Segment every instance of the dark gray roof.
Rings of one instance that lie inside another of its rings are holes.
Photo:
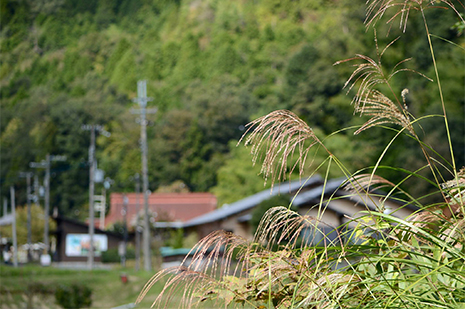
[[[295,192],[300,188],[310,186],[319,183],[323,181],[320,176],[316,175],[309,179],[305,180],[298,180],[290,182],[283,182],[274,186],[273,190],[269,189],[265,190],[243,199],[206,214],[192,219],[184,223],[184,227],[190,227],[212,222],[223,219],[254,207],[263,201],[268,199],[273,196],[286,192]],[[321,187],[320,189],[319,188],[321,194]]]
[[[250,221],[252,218],[252,213],[247,213],[249,214],[246,214],[237,218],[237,221],[240,223],[242,223]]]
[[[157,222],[153,223],[153,226],[156,228],[182,228],[183,226],[183,222],[177,221],[173,222]]]
[[[4,217],[0,217],[0,226],[9,225],[13,223],[14,219],[13,215],[11,214],[7,215],[2,216]]]
[[[304,204],[313,200],[321,198],[323,188],[324,186],[324,194],[331,194],[338,190],[347,178],[339,178],[337,179],[326,181],[326,185],[322,184],[322,185],[317,187],[301,193],[296,196],[292,204],[298,207]]]
[[[324,195],[336,193],[338,197],[341,197],[349,199],[357,203],[364,205],[369,209],[373,211],[379,210],[378,205],[374,203],[371,199],[366,198],[366,200],[362,199],[363,194],[360,196],[356,194],[350,193],[342,189],[342,187],[345,182],[347,178],[341,178],[337,179],[331,180],[326,183]],[[293,205],[299,207],[305,204],[313,202],[317,202],[321,197],[323,185],[316,187],[311,189],[296,196]],[[340,214],[345,214],[332,207],[327,198],[324,198],[325,206]],[[376,196],[381,197],[385,196],[384,192],[377,190],[370,193]],[[396,199],[389,198],[390,201],[399,205],[400,206],[405,205],[405,203]],[[414,205],[408,205],[407,203],[406,207],[414,211],[419,209]]]

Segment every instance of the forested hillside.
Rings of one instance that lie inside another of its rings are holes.
[[[366,53],[376,59],[373,29],[365,29],[361,24],[365,17],[365,0],[264,0],[260,1],[212,0],[107,0],[93,1],[71,0],[1,0],[1,71],[1,194],[6,197],[9,185],[16,184],[19,204],[25,204],[25,180],[18,177],[18,172],[28,170],[29,163],[42,161],[47,153],[67,156],[67,161],[53,163],[51,185],[52,206],[57,205],[62,214],[85,217],[87,204],[89,132],[81,130],[81,124],[103,124],[111,137],[98,136],[96,158],[100,167],[115,181],[111,190],[134,191],[132,176],[140,171],[139,125],[130,110],[138,107],[131,101],[136,95],[138,79],[147,79],[148,96],[155,98],[148,107],[158,107],[157,115],[149,115],[148,137],[150,190],[177,190],[182,181],[190,191],[211,191],[218,194],[221,202],[231,202],[262,189],[263,181],[257,175],[259,168],[252,168],[248,150],[236,145],[247,122],[275,109],[290,109],[307,121],[322,138],[337,130],[362,123],[362,119],[353,116],[353,108],[343,86],[352,71],[350,64],[333,65],[336,61]],[[433,37],[454,142],[457,165],[464,165],[465,59],[463,28],[453,26],[459,21],[450,10],[430,10],[428,18],[436,32]],[[382,26],[377,35],[380,52],[396,37],[401,36],[384,54],[382,62],[387,72],[407,55],[411,60],[400,65],[435,78],[424,34],[421,17],[411,15],[408,32],[404,34],[396,27]],[[353,137],[354,128],[327,139],[327,143],[354,171],[374,161],[384,149],[376,142],[386,131],[370,130]],[[407,104],[409,111],[418,118],[425,114],[438,114],[436,84],[410,71],[396,75],[394,90],[398,96],[403,89],[408,88]],[[416,154],[394,144],[381,165],[400,162],[410,171],[423,166]],[[441,118],[431,118],[419,123],[428,134],[426,141],[440,150],[446,134],[435,129]],[[415,193],[427,189],[407,183]],[[412,142],[406,137],[395,142],[404,145]],[[402,172],[386,170],[400,180]],[[320,162],[316,153],[314,165]]]

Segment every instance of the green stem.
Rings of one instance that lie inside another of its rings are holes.
[[[272,290],[272,281],[271,264],[271,253],[269,253],[268,266],[268,278],[269,282],[268,293],[268,308],[270,309],[274,308],[272,306],[272,294],[271,296]]]
[[[437,82],[441,103],[443,111],[446,131],[449,145],[452,163],[456,181],[458,186],[458,178],[455,160],[451,138],[447,115],[444,100],[443,94],[437,66],[437,63],[435,59],[434,49],[432,44],[431,37],[424,12],[423,6],[421,7],[421,11],[428,40],[428,42],[431,54]],[[465,211],[464,206],[462,200],[462,211]]]

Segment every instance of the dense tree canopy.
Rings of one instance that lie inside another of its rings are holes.
[[[24,181],[18,177],[18,172],[27,170],[29,162],[43,160],[47,153],[67,155],[68,161],[52,164],[52,202],[66,215],[76,216],[87,203],[89,133],[81,130],[81,124],[103,124],[112,134],[109,138],[101,136],[97,138],[97,160],[108,176],[115,180],[113,189],[129,191],[135,188],[131,176],[140,172],[139,126],[130,110],[135,107],[131,100],[136,96],[136,80],[147,79],[148,95],[154,98],[149,107],[158,107],[157,115],[149,115],[148,140],[151,191],[180,180],[192,191],[211,191],[217,193],[221,201],[231,202],[264,188],[244,151],[231,150],[243,132],[247,122],[274,109],[292,109],[324,137],[341,128],[359,124],[361,120],[353,116],[350,101],[342,88],[352,69],[349,65],[332,66],[336,61],[372,50],[375,43],[371,28],[365,29],[360,21],[364,19],[364,1],[275,0],[243,1],[198,0],[192,1],[107,0],[91,1],[67,0],[2,0],[0,9],[2,25],[0,40],[2,62],[0,68],[1,106],[1,193],[6,196],[10,185],[18,186],[18,203],[25,204]],[[432,10],[427,18],[436,25],[433,39],[448,108],[458,164],[464,165],[464,114],[465,98],[464,41],[459,28],[452,28],[458,19],[448,10]],[[384,54],[382,63],[389,72],[403,54],[414,58],[404,65],[433,78],[434,74],[427,51],[427,42],[414,36],[416,31],[422,31],[421,20],[412,15],[409,22],[410,31],[405,34],[392,27],[389,37],[385,36],[388,26],[379,26],[377,43],[381,50],[397,35],[402,35]],[[374,130],[352,137],[353,129],[327,140],[354,170],[374,160],[384,150],[376,142],[384,132]],[[405,88],[409,89],[408,110],[418,117],[426,113],[437,113],[435,84],[410,72],[403,72],[396,81],[397,95]],[[386,156],[386,162],[401,162],[409,169],[417,168],[414,154],[394,146]],[[431,130],[439,119],[419,123],[432,135],[426,139],[439,150],[445,132]]]

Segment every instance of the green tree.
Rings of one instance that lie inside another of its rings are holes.
[[[231,150],[227,157],[226,163],[218,170],[218,180],[217,185],[213,187],[210,191],[215,194],[218,200],[218,205],[228,204],[239,200],[268,188],[271,184],[264,186],[263,183],[263,178],[259,175],[260,171],[260,167],[257,165],[251,166],[252,164],[250,157],[250,149],[243,147],[236,147],[237,141],[232,141],[228,144]]]
[[[43,242],[44,230],[44,212],[43,208],[36,204],[31,204],[31,242],[34,243]],[[27,236],[28,232],[27,225],[27,206],[21,206],[16,208],[16,223],[17,241],[19,245],[27,244]],[[11,224],[7,226],[0,226],[0,233],[3,237],[12,238],[12,229]],[[49,220],[49,229],[52,233],[56,228],[56,223],[51,217]]]
[[[281,206],[288,208],[290,207],[291,198],[287,193],[282,195],[277,195],[265,200],[260,203],[254,208],[252,212],[252,216],[250,221],[250,225],[252,228],[252,232],[254,235],[257,230],[264,214],[270,209],[274,207]],[[296,211],[296,207],[289,208]]]

